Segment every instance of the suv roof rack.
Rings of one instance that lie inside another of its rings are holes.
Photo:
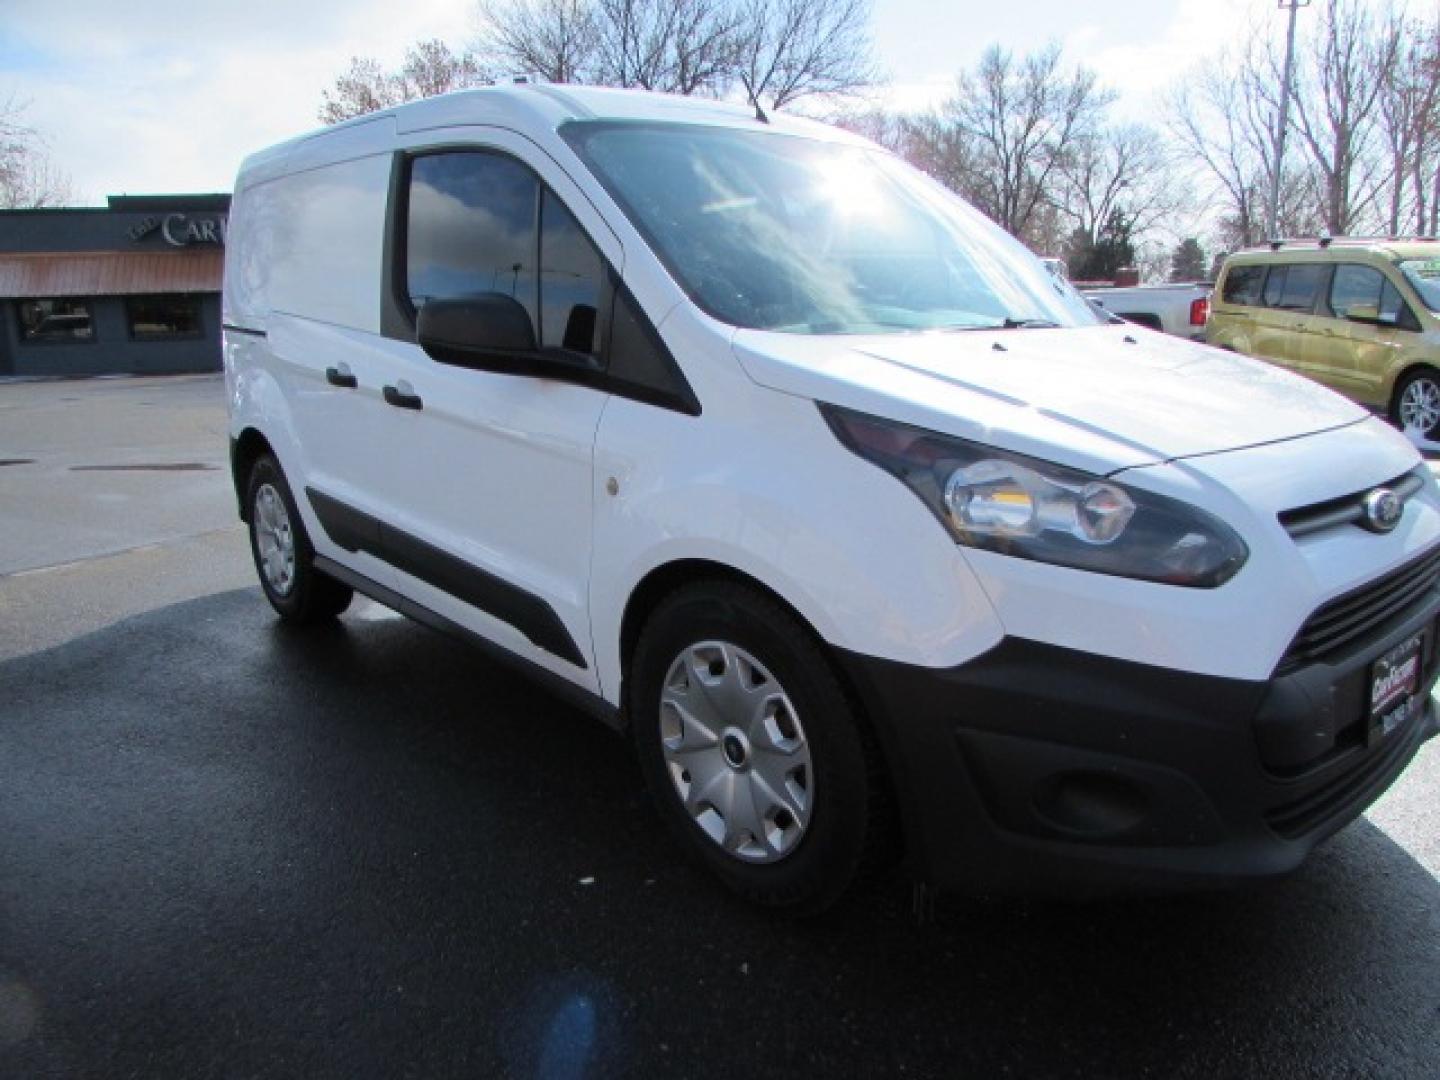
[[[1260,245],[1253,245],[1241,250],[1248,251],[1278,251],[1285,247],[1297,247],[1314,246],[1320,249],[1327,249],[1333,246],[1348,247],[1359,247],[1390,243],[1429,242],[1436,242],[1437,236],[1429,235],[1323,236],[1315,237],[1295,237],[1273,238]]]

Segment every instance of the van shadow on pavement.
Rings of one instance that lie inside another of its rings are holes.
[[[815,923],[783,922],[731,900],[680,856],[651,811],[626,741],[481,656],[404,620],[352,618],[317,634],[279,627],[256,590],[236,590],[143,615],[50,651],[0,664],[0,1075],[313,1076],[884,1075],[1437,1076],[1440,1064],[1440,883],[1367,821],[1342,832],[1292,878],[1243,892],[1083,906],[941,900],[933,923],[917,927],[904,881],[881,883]]]

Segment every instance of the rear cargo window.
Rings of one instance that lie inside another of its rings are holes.
[[[1265,271],[1264,266],[1234,266],[1227,272],[1223,289],[1223,300],[1227,303],[1240,305],[1255,306],[1260,303]]]

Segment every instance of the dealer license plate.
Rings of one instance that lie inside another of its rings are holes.
[[[1420,683],[1423,647],[1423,634],[1417,634],[1389,650],[1372,665],[1370,683],[1369,726],[1371,739],[1382,738],[1402,724],[1408,715]]]

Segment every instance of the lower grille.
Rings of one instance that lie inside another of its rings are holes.
[[[1287,839],[1295,839],[1319,828],[1373,787],[1385,781],[1388,776],[1397,770],[1413,744],[1414,728],[1424,721],[1425,711],[1417,710],[1404,726],[1387,736],[1387,744],[1368,754],[1358,750],[1353,765],[1322,786],[1291,802],[1277,807],[1265,814],[1267,824],[1279,835]]]
[[[1276,674],[1283,674],[1304,664],[1325,658],[1417,603],[1440,584],[1440,548],[1436,548],[1396,570],[1325,604],[1309,617],[1282,658]]]

